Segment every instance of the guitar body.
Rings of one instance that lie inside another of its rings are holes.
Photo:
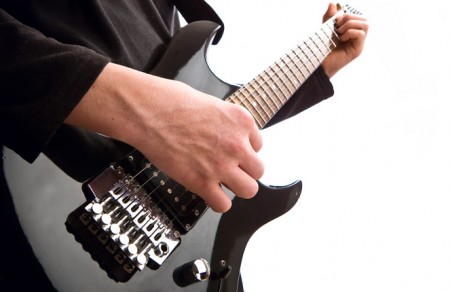
[[[79,184],[67,176],[42,155],[31,165],[25,162],[11,150],[5,150],[5,174],[20,221],[34,251],[56,289],[63,291],[128,291],[235,292],[238,286],[241,263],[245,248],[252,234],[264,224],[282,215],[292,208],[300,197],[301,183],[297,182],[285,187],[272,187],[259,183],[259,193],[252,199],[248,200],[239,199],[229,192],[233,202],[231,210],[223,215],[208,209],[191,230],[181,236],[181,243],[160,267],[155,270],[146,267],[124,283],[113,281],[99,266],[66,229],[64,223],[68,215],[76,208],[86,202]],[[152,74],[181,81],[197,89],[221,98],[225,98],[235,91],[235,87],[221,81],[210,71],[205,58],[209,43],[218,26],[211,22],[202,21],[190,24],[174,37],[158,65],[152,70]],[[207,280],[190,284],[180,283],[177,272],[185,264],[201,258],[210,264],[211,275]],[[267,252],[269,262],[274,261]]]

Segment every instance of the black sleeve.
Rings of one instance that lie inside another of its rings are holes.
[[[100,55],[89,49],[79,46],[62,44],[51,38],[46,37],[36,30],[20,23],[0,8],[0,143],[12,149],[31,163],[39,154],[55,132],[63,123],[65,119],[84,95],[100,73],[109,61],[106,57]]]
[[[321,66],[320,66],[305,82],[299,89],[269,122],[265,127],[266,128],[271,126],[283,120],[293,116],[332,96],[334,93],[333,87],[328,77]]]

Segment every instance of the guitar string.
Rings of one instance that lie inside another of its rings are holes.
[[[286,74],[286,71],[284,70],[285,66],[280,65],[280,63],[276,63],[271,67],[265,70],[265,75],[272,79],[274,75],[280,75],[279,72],[281,71],[290,78],[287,80],[293,80],[292,76],[298,79],[301,73],[305,78],[305,74],[302,72],[302,68],[308,69],[309,73],[313,72],[308,68],[309,63],[316,66],[311,60],[308,55],[309,54],[304,53],[304,48],[298,45],[297,49],[293,50],[289,53],[283,58],[281,58],[281,61],[290,68],[292,68],[291,63],[297,68],[298,74]],[[317,52],[320,52],[323,56],[323,53],[320,49],[319,45],[317,45],[317,38],[321,42],[325,44],[324,40],[316,32],[315,39],[311,39],[310,41],[304,42],[303,46],[309,46],[312,44],[320,50],[309,50],[317,57]],[[273,89],[267,81],[269,79],[265,78],[262,73],[251,82],[248,84],[251,84],[255,82],[261,84],[258,79],[262,79],[267,87],[273,91],[273,96],[278,97],[277,93],[280,92],[285,96],[287,95],[283,93],[282,87],[278,92]],[[325,35],[329,42],[326,46],[329,52],[331,47],[335,45],[333,41],[331,36],[324,31],[324,27],[321,30]],[[290,90],[289,85],[285,81],[286,79],[282,78],[285,85],[284,87]],[[248,106],[248,101],[240,99],[240,103]],[[304,55],[299,57],[299,52],[295,51],[301,50]],[[297,84],[293,84],[295,90],[300,86]],[[262,117],[265,123],[265,118],[256,110],[260,117]],[[278,107],[277,103],[273,100],[269,100],[274,104]],[[279,70],[274,70],[275,66],[281,69]],[[300,61],[303,66],[297,66]],[[267,106],[272,106],[265,100]],[[280,78],[279,79],[273,80],[276,84]],[[328,27],[331,31],[331,28],[328,23]],[[294,54],[294,58],[291,57],[292,53]],[[274,74],[270,74],[270,71],[274,72]],[[240,96],[232,96],[232,98],[238,97]],[[264,86],[262,90],[266,90]],[[259,125],[262,125],[261,121]],[[335,32],[332,30],[333,34]],[[293,63],[293,58],[295,61]],[[299,59],[297,61],[294,59]],[[281,102],[284,104],[284,101]],[[300,57],[307,57],[303,58]]]
[[[318,51],[325,59],[326,55],[322,51],[317,42],[318,40],[325,45],[327,50],[327,54],[330,52],[333,45],[336,46],[332,39],[330,35],[323,31],[323,27],[321,32],[324,32],[325,36],[328,40],[328,44],[326,44],[322,37],[320,37],[316,32],[314,40],[311,36],[308,41],[305,41],[302,45],[307,47],[312,54],[317,58],[318,64],[315,64],[308,55],[304,52],[304,48],[302,46],[298,46],[297,49],[291,50],[295,55],[293,59],[290,55],[290,53],[286,54],[288,60],[286,62],[286,58],[281,58],[282,64],[281,66],[280,63],[276,63],[264,72],[269,73],[266,71],[271,70],[273,74],[268,74],[269,78],[276,84],[277,84],[279,80],[282,80],[285,87],[290,90],[284,78],[280,76],[279,71],[289,78],[286,79],[291,80],[293,76],[301,84],[301,80],[299,80],[298,73],[301,73],[304,77],[300,64],[307,68],[308,64],[312,64],[314,67],[319,65],[321,61],[317,56]],[[252,82],[250,82],[251,86],[254,90],[249,90],[247,86],[242,90],[246,90],[251,94],[249,95],[254,95],[255,92],[258,93],[258,89],[254,87]],[[178,197],[182,197],[186,195],[196,195],[186,190]],[[298,72],[297,74],[293,71],[292,66],[296,67]],[[155,205],[156,208],[162,200],[162,197]],[[301,56],[294,50],[299,50],[302,52]],[[176,183],[176,185],[172,188],[174,189],[181,184]],[[278,97],[277,92],[274,92],[276,97]],[[286,67],[290,73],[286,73]],[[277,107],[278,109],[278,104],[274,103]],[[312,44],[315,49],[311,48]],[[295,91],[298,87],[293,89]],[[330,30],[334,33],[333,29]],[[268,85],[267,81],[264,82]],[[297,84],[291,84],[295,86]],[[283,96],[285,94],[282,92]],[[292,95],[292,92],[289,93]],[[281,99],[278,100],[282,101]],[[274,111],[273,109],[270,110]],[[150,181],[151,179],[147,180]]]
[[[261,105],[263,108],[271,106],[265,98],[269,95],[269,100],[273,96],[278,97],[280,93],[286,97],[286,95],[283,91],[284,88],[291,90],[286,83],[286,80],[299,79],[300,74],[305,77],[302,68],[306,68],[310,74],[312,71],[308,69],[308,65],[313,65],[313,68],[319,66],[321,61],[318,57],[319,52],[324,58],[333,49],[337,46],[333,40],[332,33],[337,39],[338,37],[334,30],[328,24],[327,26],[331,31],[331,35],[323,30],[324,28],[321,30],[329,43],[327,45],[323,38],[316,33],[315,37],[303,43],[303,47],[299,46],[286,55],[284,58],[281,58],[281,66],[279,61],[267,69],[263,72],[272,80],[274,84],[270,83],[260,74],[250,82],[244,86],[245,90],[249,91],[250,95],[254,97],[254,92],[258,93],[258,91],[248,89],[248,87],[253,87],[253,83],[261,84],[258,79],[263,79],[267,88],[271,90],[274,94],[268,94],[267,89],[263,87],[261,89],[266,92],[262,97],[259,93],[255,99],[263,97],[263,100],[267,106]],[[255,119],[261,128],[269,121],[255,108],[255,105],[246,99],[244,90],[239,90],[229,98],[234,103],[238,103],[251,110],[251,106],[255,109],[257,114],[262,118],[262,123],[255,115]],[[310,51],[318,61],[318,63],[313,62],[309,56],[304,51],[306,46],[308,46]],[[296,68],[297,74],[293,73],[286,73],[286,65],[289,70],[287,71],[293,72],[293,67]],[[280,79],[284,82],[284,87],[276,86]],[[302,82],[294,86],[294,90],[298,89],[301,86]],[[279,77],[280,73],[281,72],[288,78]],[[271,99],[270,101],[278,107],[277,103]],[[326,46],[318,45],[318,40]],[[327,49],[326,55],[325,55],[322,49]],[[295,54],[294,58],[290,57],[293,52]],[[288,99],[288,98],[280,105],[282,106]],[[244,97],[238,95],[240,92]],[[275,73],[270,74],[270,70]],[[310,48],[312,44],[314,48]],[[236,98],[240,100],[236,102]],[[273,68],[280,68],[277,70]],[[304,77],[303,83],[306,79]],[[302,54],[299,53],[300,50]]]
[[[256,99],[262,96],[267,106],[262,106],[268,117],[267,107],[275,114],[276,113],[267,102],[266,97],[272,98],[272,94],[268,94],[267,90],[262,86],[259,80],[263,80],[263,85],[265,85],[273,91],[275,97],[281,102],[280,106],[283,106],[287,100],[283,101],[278,94],[279,93],[286,97],[282,88],[276,86],[281,79],[284,88],[291,91],[286,81],[289,81],[294,87],[294,93],[306,79],[301,68],[305,68],[312,74],[308,67],[309,64],[313,65],[313,68],[320,66],[321,60],[316,56],[319,51],[324,58],[326,57],[316,42],[318,40],[324,44],[327,49],[327,55],[336,45],[331,36],[325,32],[322,27],[322,32],[324,32],[328,42],[327,45],[322,38],[316,34],[314,40],[311,36],[309,40],[304,42],[295,49],[288,53],[277,62],[265,70],[246,85],[239,89],[228,99],[236,104],[233,98],[239,98],[239,103],[246,108],[251,104],[250,101],[243,99],[238,93],[245,95],[244,90],[248,91],[250,95]],[[165,183],[161,183],[149,193],[145,192],[144,200],[152,200],[152,194],[159,188],[167,183],[171,179],[166,176],[167,180],[161,180]],[[163,200],[163,196],[152,206],[150,202],[145,203],[149,208],[150,213],[154,213],[157,208]],[[319,63],[315,64],[304,50],[305,45],[310,50]],[[153,175],[134,191],[136,195],[140,189],[157,176]],[[151,167],[151,163],[147,163],[145,167],[131,178],[134,179],[147,169]],[[186,195],[197,196],[197,195],[185,189],[179,196],[181,198]],[[254,82],[258,83],[264,92],[263,95],[258,92],[258,88],[253,85]],[[266,124],[267,122],[255,106],[256,111]],[[182,185],[174,181],[175,183],[171,191]],[[178,214],[173,219],[168,221],[172,224],[174,220],[179,220]],[[328,25],[332,33],[337,37],[336,31]],[[268,83],[264,76],[265,74],[274,84]],[[272,103],[279,109],[280,108],[276,102],[271,99]],[[289,80],[296,79],[298,83],[296,85]],[[299,79],[300,74],[304,77],[303,81]],[[162,219],[170,219],[162,212],[165,217],[167,217]],[[314,50],[309,46],[314,45]],[[294,58],[290,57],[293,52]],[[286,68],[288,69],[289,73],[286,73]],[[279,77],[281,71],[283,76]],[[293,71],[294,66],[297,72]],[[298,50],[302,52],[300,56]],[[271,70],[274,74],[269,74]],[[262,129],[263,124],[259,125]],[[162,172],[158,169],[158,173]],[[193,200],[191,199],[187,205]],[[288,78],[283,78],[284,75]],[[257,93],[255,98],[255,92]],[[290,95],[294,94],[290,92]]]
[[[171,220],[165,213],[161,212],[155,212],[156,209],[157,211],[161,210],[158,205],[164,201],[164,193],[159,199],[159,201],[154,201],[154,198],[152,196],[157,190],[163,186],[170,180],[176,182],[164,174],[167,179],[159,182],[158,186],[154,188],[151,192],[147,192],[146,193],[144,189],[144,195],[139,196],[138,192],[153,179],[158,177],[158,173],[164,173],[155,167],[158,170],[136,189],[134,191],[137,200],[144,201],[143,204],[147,206],[147,210],[143,209],[133,218],[138,218],[144,215],[156,213],[161,217],[161,215],[164,216],[161,221],[169,222],[169,224],[166,223],[164,227],[160,232],[164,232],[167,225],[173,224],[174,220],[180,219],[177,215]],[[176,183],[172,188],[166,190],[167,192],[171,191],[171,193],[177,188],[181,186],[184,187],[180,184]],[[193,196],[197,196],[196,195],[186,190],[185,189],[181,195],[182,196],[187,193],[189,193]],[[148,167],[146,167],[133,177],[135,178],[143,171]],[[153,201],[154,205],[150,206],[151,202],[149,201]],[[187,204],[188,204],[193,200],[191,199]]]
[[[303,62],[304,67],[309,71],[311,72],[308,67],[308,64],[311,63],[308,54],[304,53],[302,54],[309,60],[305,60],[308,62],[303,61],[302,58],[298,57],[299,53],[295,52],[295,50],[292,50],[288,55],[287,53],[287,58],[290,58],[290,61],[286,61],[286,57],[280,60],[285,64],[289,65],[294,62],[295,67],[300,71],[297,73],[302,73],[300,74],[304,75],[298,65],[298,61],[292,62],[292,59],[294,59],[290,56],[293,52],[295,56],[300,62]],[[269,77],[269,79],[273,79],[273,75],[280,75],[279,72],[282,71],[286,74],[284,70],[285,66],[280,65],[280,63],[275,63],[273,66],[265,70],[265,75]],[[262,74],[261,74],[253,81],[255,81],[260,84],[258,79],[263,79],[265,84],[269,84]],[[307,46],[314,42],[315,43],[317,42],[311,38],[311,41],[302,44]],[[317,54],[318,50],[310,50],[313,54]],[[323,39],[321,39],[316,33],[316,40],[319,38],[323,44]],[[275,66],[276,66],[282,70],[274,70]],[[289,86],[284,82],[285,86],[283,86],[289,89]],[[277,80],[273,80],[276,84],[276,82],[281,79],[279,77]],[[274,92],[274,96],[278,97],[277,92]],[[303,48],[299,46],[298,47],[297,49],[303,50]],[[298,80],[298,78],[294,72],[293,76],[297,78]],[[275,74],[269,74],[271,70]],[[275,103],[272,99],[272,101],[277,107],[276,101]],[[332,39],[328,36],[326,37],[330,40]],[[288,79],[292,80],[292,78]],[[316,47],[318,47],[317,44]],[[296,86],[295,83],[294,86]],[[284,92],[283,95],[285,95]],[[283,81],[285,80],[284,78]]]

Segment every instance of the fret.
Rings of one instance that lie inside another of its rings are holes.
[[[336,47],[333,42],[330,38],[330,34],[331,32],[327,34],[324,30],[323,27],[317,34],[318,38],[319,38],[323,45],[322,47],[325,51],[324,54],[325,58],[331,51],[333,49]]]
[[[303,68],[297,64],[299,63],[295,61],[293,61],[294,64],[300,74],[301,74],[303,78],[302,80],[298,74],[296,75],[299,80],[301,80],[301,84],[302,83],[307,79],[307,77],[303,72],[301,69]],[[291,53],[294,54],[295,58],[299,60],[300,62],[300,58],[297,53],[293,50],[291,50]],[[294,60],[291,57],[289,58],[292,60]]]
[[[299,88],[302,82],[301,81],[298,77],[295,71],[293,70],[296,65],[295,63],[289,55],[290,54],[286,54],[286,57],[281,59],[284,64],[288,69],[294,78],[288,78],[289,82],[290,81],[294,88],[294,92]]]
[[[261,75],[257,75],[259,76],[255,77],[253,81],[257,83],[259,88],[260,88],[264,91],[263,92],[261,95],[262,97],[266,99],[266,98],[270,98],[270,94],[266,91],[263,85],[265,83],[261,83],[260,80],[262,79]]]
[[[254,85],[255,81],[248,83],[248,86],[252,88],[252,96],[256,99],[262,100],[267,106],[271,111],[273,113],[269,116],[273,116],[280,108],[280,107],[275,101],[275,100],[269,98],[270,104],[267,99],[269,97],[268,96],[264,94],[262,96],[260,93],[257,86]],[[256,96],[255,94],[256,92]]]
[[[264,71],[265,73],[265,74],[271,82],[268,83],[266,79],[265,83],[268,85],[269,85],[272,91],[278,99],[283,101],[287,98],[286,97],[284,94],[276,84],[277,84],[276,81],[270,73],[270,71],[274,72],[273,68],[271,67],[270,67]],[[277,93],[280,93],[284,95],[280,98],[280,95]],[[268,69],[269,71],[269,72],[267,71]],[[263,77],[264,79],[264,76]]]
[[[283,82],[289,92],[290,96],[289,94],[288,98],[296,91],[296,87],[294,83],[294,77],[293,79],[290,73],[292,73],[292,71],[290,69],[289,63],[288,65],[283,58],[282,60],[281,58],[282,65],[279,63],[277,63],[277,67],[280,69],[283,74],[284,78],[283,77]],[[285,71],[285,68],[289,69],[288,70],[288,72]],[[291,87],[289,86],[290,84],[291,86]]]
[[[330,43],[326,43],[322,37],[317,32],[316,34],[318,38],[321,42],[322,44],[323,45],[318,48],[322,51],[321,52],[324,57],[324,58],[329,54],[331,50],[330,47]],[[324,32],[322,29],[321,31],[324,33]],[[325,51],[325,52],[323,51],[324,49]]]
[[[304,57],[306,57],[307,61],[306,62],[301,59],[303,58],[299,58],[299,60],[302,64],[304,68],[308,71],[308,75],[307,73],[306,78],[307,78],[311,75],[313,71],[309,69],[309,67],[307,65],[308,62],[311,63],[310,60],[303,49],[299,46],[298,48],[301,52]]]
[[[261,75],[258,75],[253,81],[253,83],[257,83],[258,86],[254,86],[262,98],[266,100],[266,99],[270,99],[276,106],[278,110],[284,105],[283,101],[278,98],[274,99],[271,98],[272,94],[271,94],[264,88],[265,81],[262,83],[259,81],[263,79]],[[260,93],[258,89],[259,88],[264,92]],[[278,103],[275,101],[278,100]]]
[[[245,107],[251,114],[255,120],[256,124],[260,125],[263,121],[260,120],[261,117],[258,117],[256,113],[251,109],[246,107],[243,100],[237,96],[239,95],[236,94],[237,90],[235,93],[227,98],[226,101]]]
[[[272,114],[275,112],[265,100],[264,99],[265,104],[263,104],[256,96],[256,98],[248,88],[250,84],[245,85],[247,86],[242,87],[242,90],[241,90],[244,94],[245,90],[249,95],[250,96],[254,98],[250,99],[249,99],[247,95],[247,100],[249,100],[249,103],[255,108],[260,108],[262,109],[264,114],[263,119],[265,122],[271,115],[267,110],[268,109],[272,110]]]
[[[266,119],[260,109],[258,104],[253,101],[249,100],[245,96],[242,91],[245,87],[243,87],[236,92],[242,94],[240,95],[235,94],[239,99],[244,107],[251,112],[253,116],[258,122],[258,124],[262,124],[261,125],[265,123]]]
[[[267,68],[250,82],[241,88],[229,98],[232,102],[241,104],[249,110],[253,115],[258,126],[262,128],[280,109],[307,79],[321,64],[326,57],[337,45],[339,41],[339,37],[334,29],[334,19],[330,19],[316,32],[305,41],[289,52],[277,62]]]
[[[333,46],[333,48],[336,48],[337,46],[337,41],[339,40],[339,36],[337,34],[334,29],[334,23],[332,27],[329,22],[324,26],[328,28],[329,32],[328,35],[325,31],[325,33],[327,36],[329,41],[332,42]],[[336,43],[335,41],[336,39]]]
[[[314,41],[311,37],[311,39],[313,43],[317,48],[321,55],[320,59],[318,58],[319,59],[319,63],[321,63],[321,61],[323,61],[326,56],[327,55],[323,53],[321,47],[316,43],[318,42]],[[316,32],[315,36],[316,35],[319,40],[320,38],[317,34]]]
[[[307,47],[310,52],[309,56],[313,55],[312,56],[317,60],[317,63],[313,62],[314,61],[310,59],[312,58],[309,58],[314,67],[318,67],[320,65],[321,61],[317,56],[315,52],[308,43],[305,42],[305,43]],[[309,40],[314,44],[314,42],[310,36]]]
[[[248,105],[252,105],[250,103],[246,104],[245,103],[243,99],[235,93],[226,100],[229,101],[235,104],[238,104],[246,108],[252,115],[260,129],[265,123],[265,121],[263,117],[260,113],[255,107],[251,106],[253,109],[248,106]],[[235,100],[238,99],[238,101]]]
[[[259,86],[263,89],[264,93],[262,96],[264,96],[264,99],[269,99],[275,104],[276,104],[278,109],[281,108],[282,105],[284,105],[284,100],[279,98],[279,96],[274,92],[273,87],[272,87],[268,85],[266,79],[265,81],[263,77],[261,74],[257,76],[259,77],[257,78],[255,78],[255,82],[257,82]],[[270,89],[272,93],[272,94],[266,90],[266,87]],[[260,80],[264,80],[263,81],[261,84]],[[276,100],[278,100],[279,106],[276,101]],[[275,96],[275,98],[272,98],[272,96]]]
[[[270,72],[273,72],[273,75],[270,76],[273,81],[273,86],[275,86],[279,92],[283,95],[283,100],[286,100],[293,94],[285,93],[283,89],[287,87],[284,81],[284,79],[279,73],[279,71],[275,70],[275,67],[273,67],[277,65],[276,63],[274,66],[269,67]],[[276,79],[273,78],[275,77]]]

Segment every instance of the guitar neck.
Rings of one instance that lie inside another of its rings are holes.
[[[334,28],[334,22],[336,15],[322,25],[320,29],[303,42],[287,53],[275,63],[267,68],[250,82],[243,86],[227,99],[230,102],[244,106],[254,117],[259,128],[262,129],[300,87],[313,73],[321,64],[326,57],[339,43],[339,38]]]

